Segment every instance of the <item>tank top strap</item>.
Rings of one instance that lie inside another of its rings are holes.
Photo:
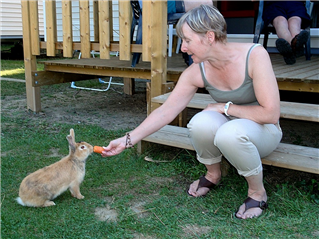
[[[255,47],[260,46],[262,45],[258,43],[259,44],[254,44],[249,50],[247,54],[246,60],[245,75],[246,76],[245,79],[247,79],[249,75],[248,73],[248,69],[249,57],[251,53],[251,52]]]

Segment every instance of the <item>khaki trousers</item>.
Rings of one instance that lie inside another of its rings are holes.
[[[198,161],[204,164],[211,165],[220,162],[222,155],[237,169],[239,174],[245,177],[259,174],[262,170],[261,157],[265,157],[275,150],[279,143],[282,137],[282,131],[278,122],[276,125],[272,124],[266,124],[262,125],[247,119],[231,119],[222,114],[211,111],[202,111],[193,117],[187,126],[189,130],[191,141],[196,151]]]

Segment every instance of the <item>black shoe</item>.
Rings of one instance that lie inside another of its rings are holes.
[[[289,65],[295,64],[296,60],[291,45],[284,39],[280,38],[276,40],[276,46],[281,55],[283,55],[285,63]]]
[[[305,53],[304,45],[306,44],[309,38],[309,32],[308,32],[304,30],[299,33],[299,34],[295,36],[291,42],[291,46],[294,54],[296,57],[300,57],[304,55]]]

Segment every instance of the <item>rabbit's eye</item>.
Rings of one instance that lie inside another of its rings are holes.
[[[85,147],[86,146],[81,146],[81,149],[84,149]]]

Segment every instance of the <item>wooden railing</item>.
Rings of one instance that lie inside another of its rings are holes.
[[[25,71],[27,98],[27,108],[38,113],[41,109],[40,98],[40,87],[33,87],[32,82],[33,76],[32,72],[36,72],[36,56],[40,56],[40,50],[45,48],[47,56],[56,56],[57,50],[63,50],[63,57],[72,57],[74,50],[80,50],[83,58],[90,58],[92,50],[100,52],[100,59],[110,59],[110,51],[119,51],[119,59],[125,61],[130,61],[132,52],[137,52],[142,53],[142,61],[147,61],[151,62],[151,91],[152,97],[162,94],[162,84],[166,83],[167,62],[166,58],[167,54],[167,2],[160,0],[147,0],[143,1],[143,45],[132,44],[130,35],[132,18],[132,11],[130,1],[126,0],[119,0],[119,41],[115,43],[112,39],[113,30],[112,17],[112,1],[108,0],[103,0],[93,1],[93,19],[90,18],[89,0],[79,0],[80,38],[80,42],[74,42],[72,34],[72,5],[76,1],[72,0],[62,0],[62,9],[63,41],[57,42],[57,20],[56,1],[52,0],[45,0],[46,41],[41,41],[39,34],[38,0],[32,0],[28,1],[22,0],[23,38]],[[94,36],[94,41],[90,41],[90,22],[93,20]]]

